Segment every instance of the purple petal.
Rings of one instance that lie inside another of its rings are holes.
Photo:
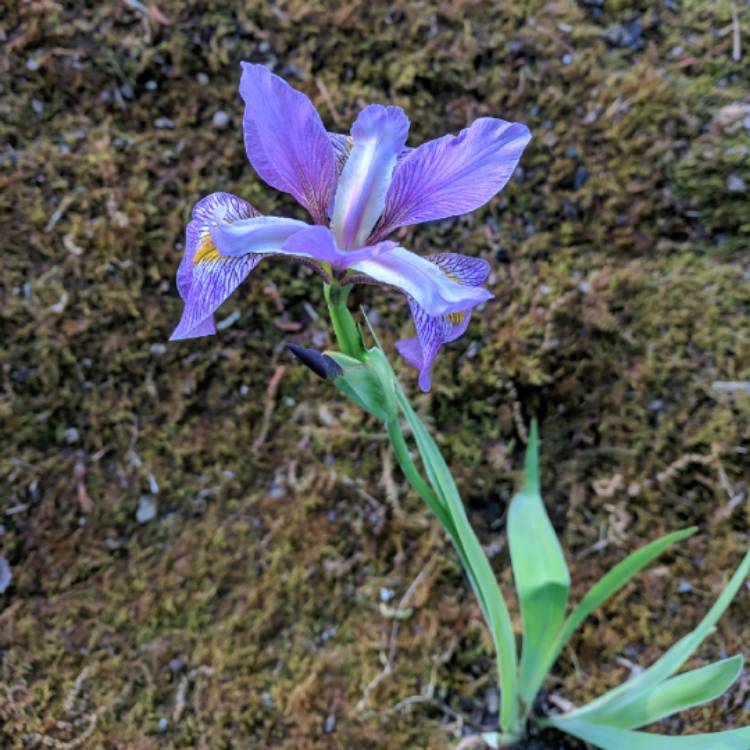
[[[185,303],[182,318],[169,340],[183,339],[214,334],[213,313],[247,276],[260,260],[260,256],[224,257],[219,255],[211,237],[210,230],[220,216],[222,221],[236,221],[257,216],[258,212],[246,201],[227,193],[214,193],[200,200],[193,209],[192,218],[186,229],[186,248],[177,273],[178,290]]]
[[[445,315],[430,315],[410,296],[409,303],[417,335],[415,338],[399,341],[396,345],[399,352],[409,364],[419,370],[419,385],[422,391],[429,392],[431,385],[430,370],[434,360],[443,345],[455,340],[465,332],[470,320],[471,312],[470,308]],[[463,284],[476,287],[483,283],[489,272],[489,264],[480,259],[454,254],[439,254],[430,256],[430,260],[453,278]]]
[[[363,247],[385,206],[385,200],[399,153],[404,147],[409,127],[409,121],[401,108],[370,105],[361,112],[352,127],[352,147],[340,176],[335,197],[331,226],[341,248]]]
[[[328,228],[320,226],[310,226],[294,234],[286,241],[282,252],[298,257],[307,258],[330,264],[334,270],[342,272],[359,262],[378,258],[396,247],[397,243],[389,241],[384,241],[375,245],[363,247],[356,250],[342,250],[338,247],[333,234]]]
[[[246,105],[244,117],[244,138],[247,155],[256,172],[272,187],[290,193],[309,211],[316,223],[327,223],[329,206],[336,186],[336,160],[334,151],[320,117],[309,99],[263,66],[243,62],[240,93]]]
[[[385,209],[374,238],[382,238],[397,227],[454,216],[473,211],[491,199],[509,180],[531,135],[525,125],[492,118],[480,118],[456,137],[448,135],[422,144],[402,160],[395,170],[386,200]]]
[[[453,279],[436,264],[401,247],[396,247],[378,256],[352,263],[350,267],[365,274],[378,282],[398,288],[414,299],[429,315],[442,315],[453,312],[468,310],[494,296],[488,291],[480,287],[469,286]]]
[[[254,253],[264,254],[283,253],[284,244],[295,233],[310,226],[304,222],[292,219],[268,216],[259,216],[237,221],[227,221],[217,213],[217,220],[210,228],[211,236],[219,253],[223,256],[238,256]]]

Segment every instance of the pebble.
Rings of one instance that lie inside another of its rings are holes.
[[[329,714],[326,719],[324,725],[324,733],[331,733],[334,731],[336,724],[336,716],[333,714]]]
[[[158,727],[160,731],[164,732],[168,729],[169,723],[167,719],[163,717],[159,719],[158,723]]]
[[[227,112],[222,110],[219,110],[214,113],[212,120],[213,126],[217,129],[222,129],[226,128],[230,121],[230,116]]]
[[[4,593],[8,588],[12,580],[12,576],[11,569],[9,564],[4,556],[0,556],[0,594]]]
[[[138,505],[136,513],[136,519],[138,523],[144,524],[156,517],[157,509],[155,498],[150,495],[141,495],[138,501]]]
[[[395,594],[393,590],[388,588],[382,587],[379,592],[380,601],[385,603],[390,602],[394,598]]]
[[[734,173],[729,175],[726,182],[726,186],[729,192],[738,193],[745,193],[747,190],[747,185],[743,178]]]
[[[174,121],[169,118],[165,117],[159,117],[154,120],[154,127],[161,129],[174,129],[175,125]]]

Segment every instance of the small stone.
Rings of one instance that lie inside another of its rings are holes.
[[[39,69],[40,65],[38,61],[34,57],[29,57],[26,62],[26,69],[33,72]]]
[[[585,167],[580,166],[576,168],[574,176],[574,189],[579,190],[588,180],[589,174]]]
[[[573,60],[573,56],[569,53],[565,53],[567,54],[563,55],[562,60],[563,64],[567,66],[571,64]]]
[[[150,352],[155,355],[162,355],[166,353],[167,349],[166,345],[162,343],[155,343],[150,346]]]
[[[683,579],[679,582],[678,587],[679,593],[690,593],[693,589],[691,584],[687,581]]]
[[[392,600],[395,596],[395,592],[389,588],[381,587],[379,593],[380,601],[386,603]]]
[[[196,81],[201,85],[208,85],[210,79],[209,78],[205,73],[201,72],[199,72],[196,76]]]
[[[159,719],[158,724],[158,729],[163,732],[167,730],[169,726],[169,721],[165,718],[163,717]]]
[[[185,668],[186,664],[184,660],[178,657],[171,659],[168,665],[169,670],[174,673],[181,672]]]
[[[0,594],[4,593],[10,585],[12,580],[12,572],[9,564],[4,556],[0,556]]]
[[[165,117],[159,117],[154,120],[154,126],[158,129],[174,129],[175,125],[174,121],[169,118]]]
[[[578,286],[578,290],[582,293],[586,294],[590,292],[591,290],[591,285],[590,283],[586,281],[581,281]]]
[[[649,411],[654,412],[661,412],[664,408],[664,401],[661,399],[654,399],[649,403],[648,407]]]
[[[158,87],[158,83],[154,80],[150,80],[145,83],[145,86],[146,90],[151,91],[155,91]]]
[[[745,193],[747,190],[747,185],[743,178],[734,173],[727,178],[726,185],[729,192],[738,193]]]
[[[227,112],[222,110],[219,110],[214,113],[212,120],[213,126],[217,129],[222,129],[226,128],[230,121],[230,116]]]
[[[35,114],[39,115],[43,114],[44,110],[44,103],[37,99],[32,99],[31,105],[32,109]]]
[[[64,435],[65,441],[69,444],[73,444],[79,441],[79,434],[78,430],[74,427],[70,427],[65,430]]]
[[[137,523],[144,524],[156,517],[157,509],[155,498],[150,495],[140,495],[138,502],[138,506],[136,514]]]
[[[335,728],[336,724],[336,716],[333,714],[329,714],[326,719],[324,725],[324,732],[329,734],[333,732]]]

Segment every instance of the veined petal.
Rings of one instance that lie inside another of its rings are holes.
[[[467,329],[471,315],[471,308],[444,315],[429,315],[416,301],[413,297],[409,297],[409,303],[417,335],[415,338],[399,341],[396,345],[399,352],[409,364],[419,370],[419,385],[422,391],[427,392],[431,387],[430,370],[434,360],[442,346],[460,337]],[[458,282],[470,286],[479,286],[484,282],[489,272],[489,265],[485,260],[449,253],[429,256],[429,260]]]
[[[244,140],[248,157],[256,172],[272,187],[290,193],[309,211],[316,223],[327,223],[328,209],[336,186],[336,160],[333,147],[319,115],[308,98],[263,66],[243,62],[240,93],[246,105],[244,117]]]
[[[331,226],[340,246],[347,249],[364,246],[384,207],[393,172],[399,153],[404,148],[410,122],[401,108],[370,105],[361,112],[352,127],[352,147],[341,173],[336,191]]]
[[[186,248],[177,273],[178,290],[185,303],[182,318],[169,340],[183,339],[215,334],[213,313],[230,295],[260,261],[260,256],[252,255],[241,257],[222,257],[218,253],[210,235],[211,228],[219,219],[226,222],[233,222],[258,216],[258,212],[249,203],[231,194],[219,192],[209,195],[198,202],[193,209],[192,218],[186,229]]]
[[[385,211],[373,238],[382,238],[397,227],[454,216],[472,211],[484,204],[503,188],[511,176],[531,135],[525,125],[494,118],[479,118],[457,136],[448,135],[425,143],[413,150],[396,167],[386,199]]]
[[[379,256],[352,263],[350,268],[358,271],[381,283],[398,288],[414,299],[429,315],[441,315],[468,310],[494,296],[484,288],[465,285],[453,279],[435,263],[401,247],[396,247]]]
[[[337,271],[341,272],[364,260],[372,260],[390,251],[397,246],[396,242],[384,241],[375,245],[363,247],[355,250],[342,250],[338,247],[334,236],[328,228],[320,226],[310,226],[290,236],[284,245],[283,252],[299,257],[308,258],[328,263]]]

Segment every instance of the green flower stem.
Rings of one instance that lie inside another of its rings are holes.
[[[347,301],[351,286],[333,283],[324,285],[324,296],[327,303],[335,334],[340,348],[343,353],[358,359],[364,354],[364,348],[360,332],[347,306]]]
[[[475,594],[494,641],[501,688],[501,728],[505,736],[519,738],[524,729],[518,700],[516,644],[509,613],[488,559],[470,524],[452,476],[436,444],[412,407],[385,358],[378,377],[384,389],[394,394],[398,408],[383,419],[394,453],[407,480],[437,517],[450,537]],[[334,284],[323,287],[338,344],[342,352],[364,363],[367,358],[360,331],[353,319],[346,303],[350,287]],[[402,429],[399,410],[410,426],[427,480],[420,471],[412,458]]]

